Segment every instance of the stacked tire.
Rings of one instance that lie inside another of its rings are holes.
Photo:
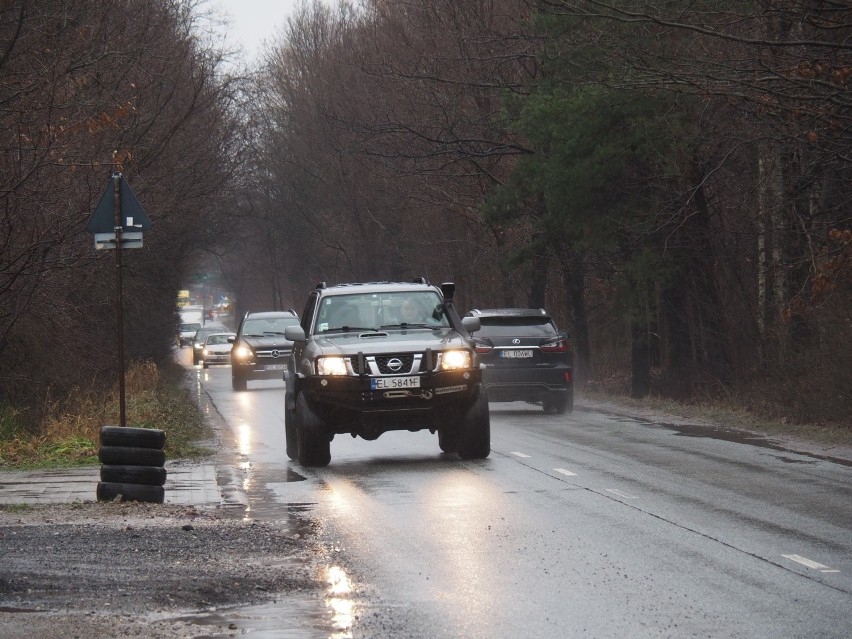
[[[97,501],[131,501],[157,503],[163,503],[166,477],[164,448],[166,436],[164,431],[157,429],[114,426],[103,426],[100,432],[99,459],[101,463],[100,476],[101,481],[97,484]]]

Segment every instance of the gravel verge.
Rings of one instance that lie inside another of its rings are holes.
[[[323,593],[314,552],[309,540],[286,524],[251,521],[222,516],[213,509],[140,503],[93,503],[5,508],[0,507],[0,638],[38,637],[42,639],[84,637],[163,637],[234,636],[239,628],[220,612],[202,620],[192,617],[198,612],[210,613],[231,607],[263,604],[293,597],[314,602],[318,610],[323,607]]]

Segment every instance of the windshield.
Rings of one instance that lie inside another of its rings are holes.
[[[388,292],[364,294],[351,294],[328,296],[321,301],[315,321],[315,333],[400,329],[425,328],[433,329],[450,327],[446,316],[441,298],[435,291],[425,291],[420,290],[409,292]]]
[[[298,325],[299,321],[297,317],[283,317],[281,318],[267,318],[247,319],[244,323],[242,332],[243,336],[248,336],[261,337],[265,335],[283,335],[287,326],[291,326]]]

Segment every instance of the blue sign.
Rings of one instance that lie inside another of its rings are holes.
[[[151,229],[151,222],[145,213],[130,186],[124,179],[122,175],[118,174],[120,194],[120,220],[123,232],[136,232],[147,231]],[[86,231],[90,233],[115,233],[115,189],[113,176],[109,181],[105,191],[97,207],[86,226]]]

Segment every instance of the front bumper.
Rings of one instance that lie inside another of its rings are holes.
[[[253,361],[236,361],[232,358],[228,359],[232,365],[233,375],[246,379],[282,379],[283,375],[287,369],[288,356],[282,355],[276,358],[266,357],[257,359]]]
[[[445,371],[420,375],[420,388],[372,390],[370,376],[315,376],[300,379],[300,391],[305,394],[312,407],[328,426],[331,432],[356,434],[368,438],[389,430],[404,430],[437,429],[458,421],[477,396],[480,390],[481,372],[478,368],[459,371]]]

